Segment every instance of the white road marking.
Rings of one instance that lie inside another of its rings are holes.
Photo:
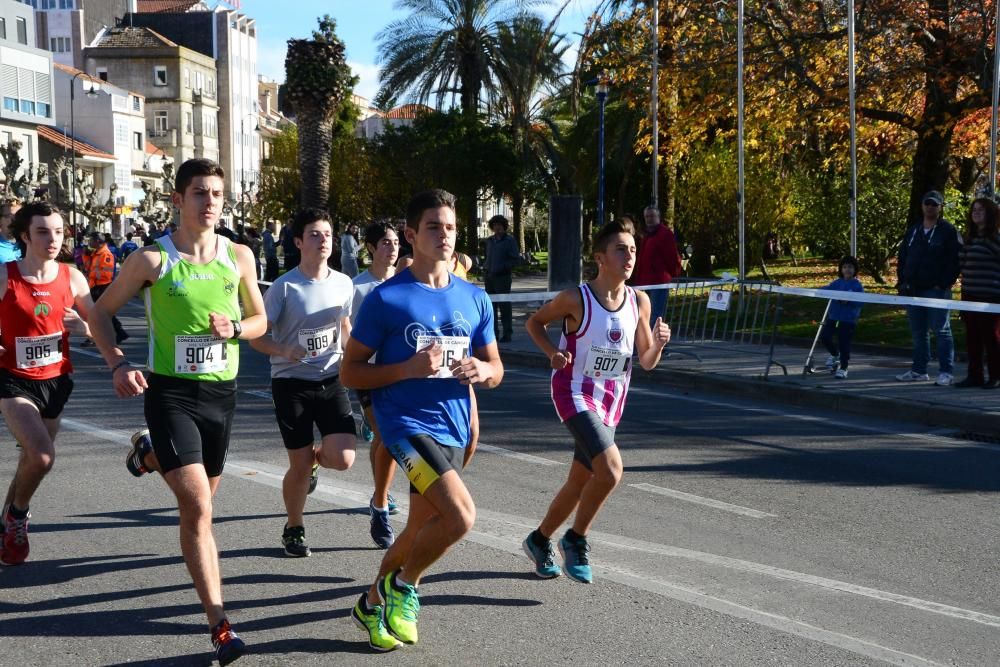
[[[261,398],[269,401],[273,400],[273,398],[270,390],[244,390],[242,393],[259,398]]]
[[[936,667],[941,663],[777,614],[755,609],[649,574],[636,572],[598,560],[592,560],[595,572],[604,579],[711,610],[896,665],[917,665]],[[745,561],[650,543],[596,532],[589,534],[592,542],[623,549],[631,549],[702,561],[709,564],[775,576],[827,589],[857,594],[887,602],[892,602],[951,617],[1000,627],[1000,618],[926,601]],[[535,526],[535,522],[525,518],[477,508],[478,526],[466,537],[468,541],[521,557],[523,553],[520,544],[523,536]],[[370,488],[343,482],[333,484],[322,479],[312,497],[344,507],[355,507],[363,513],[370,497]],[[285,469],[257,461],[229,460],[225,473],[237,478],[280,489]],[[397,524],[405,520],[408,504],[400,502],[401,513],[392,518]]]
[[[477,451],[483,451],[515,459],[534,464],[545,466],[563,466],[567,465],[566,463],[552,460],[499,447],[481,443],[477,444]]]
[[[667,488],[644,483],[627,485],[630,487],[656,494],[670,497],[684,501],[698,504],[729,512],[754,518],[761,518],[776,517],[777,515],[692,494]]]

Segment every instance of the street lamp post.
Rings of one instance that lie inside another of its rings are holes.
[[[597,216],[598,228],[602,227],[604,223],[604,205],[605,143],[605,108],[609,87],[606,79],[603,75],[598,79],[595,89],[596,94],[599,104],[599,127],[598,150],[599,154]]]
[[[246,204],[244,198],[249,199],[249,193],[247,189],[247,185],[245,163],[245,153],[244,148],[245,138],[245,122],[246,118],[255,117],[257,114],[251,113],[243,116],[240,120],[240,145],[241,149],[240,166],[240,181],[241,187],[239,204],[241,212],[240,217],[241,224],[245,226],[246,222]]]
[[[72,172],[71,187],[72,217],[72,224],[75,234],[77,221],[76,218],[76,207],[77,178],[76,163],[75,120],[74,106],[75,96],[75,82],[77,78],[87,74],[81,70],[73,76],[70,81],[70,100],[71,122],[70,134],[71,136],[71,168]],[[89,97],[96,97],[100,90],[100,85],[97,81],[89,80],[85,80],[83,84],[85,88],[85,94]]]

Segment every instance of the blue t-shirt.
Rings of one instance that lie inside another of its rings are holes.
[[[375,288],[365,299],[355,319],[352,337],[376,351],[376,363],[391,364],[406,361],[416,353],[418,338],[428,336],[445,338],[451,342],[445,347],[455,353],[455,339],[468,338],[468,346],[462,351],[471,357],[473,351],[494,342],[492,303],[483,290],[451,274],[447,287],[436,289],[418,282],[408,268]],[[446,446],[465,447],[469,442],[470,400],[468,387],[451,377],[404,380],[372,391],[373,408],[380,432],[386,443],[397,443],[409,436],[423,434]]]
[[[21,253],[15,242],[9,241],[5,239],[0,239],[0,263],[5,263],[21,259]]]
[[[828,320],[841,322],[857,322],[860,314],[862,305],[860,302],[832,300],[827,315]],[[842,278],[838,278],[830,283],[825,289],[854,292],[863,293],[864,289],[860,281],[855,278],[848,280]]]

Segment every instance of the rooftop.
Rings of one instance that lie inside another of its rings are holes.
[[[138,0],[137,5],[137,13],[184,13],[189,11],[197,5],[202,4],[197,0]]]
[[[153,30],[145,27],[131,27],[125,26],[108,29],[99,39],[93,48],[144,48],[177,47],[177,44]]]
[[[74,141],[71,136],[62,132],[55,128],[39,125],[37,128],[39,138],[47,141],[60,147],[66,151],[71,151],[75,149],[76,157],[90,157],[113,161],[117,159],[115,155],[106,152],[88,143],[77,139]]]

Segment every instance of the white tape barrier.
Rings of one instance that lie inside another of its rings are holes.
[[[549,301],[559,294],[559,290],[542,292],[513,293],[505,294],[491,294],[490,298],[493,303],[528,303]],[[734,280],[721,279],[710,281],[696,281],[676,283],[674,282],[640,287],[644,291],[667,289],[672,290],[693,288],[702,289],[735,284]]]

